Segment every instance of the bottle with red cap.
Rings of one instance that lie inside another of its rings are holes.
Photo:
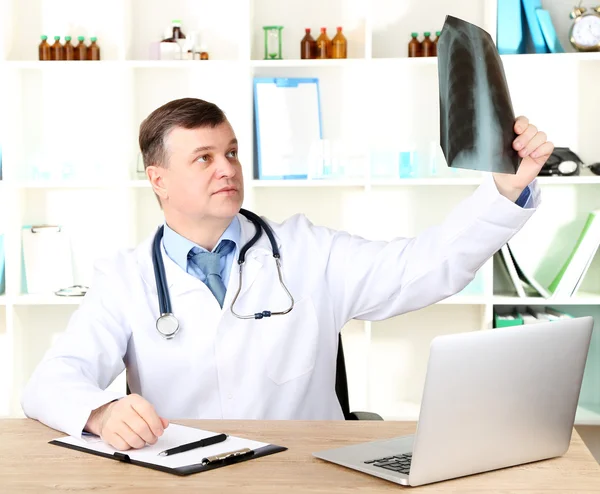
[[[310,28],[305,28],[305,35],[301,41],[301,59],[312,59],[316,58],[316,42],[312,36]]]
[[[347,42],[346,38],[342,32],[342,27],[337,27],[337,32],[332,41],[332,45],[331,58],[338,59],[347,58]]]
[[[321,33],[316,41],[316,59],[324,59],[331,58],[332,44],[331,40],[328,36],[326,32],[326,27],[321,27]]]

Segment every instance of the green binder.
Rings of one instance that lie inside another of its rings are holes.
[[[523,319],[519,314],[503,314],[501,315],[496,313],[494,316],[494,328],[501,328],[522,325],[524,324]]]

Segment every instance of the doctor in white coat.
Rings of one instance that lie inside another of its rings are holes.
[[[75,437],[85,430],[99,435],[108,443],[121,451],[154,443],[168,425],[168,419],[192,418],[231,419],[344,419],[335,391],[335,370],[339,330],[351,319],[380,320],[428,306],[460,291],[473,279],[478,269],[516,233],[533,214],[540,200],[535,178],[554,147],[525,117],[516,118],[514,147],[524,159],[516,175],[488,175],[476,191],[456,207],[439,226],[430,228],[413,238],[398,238],[390,242],[372,241],[312,224],[306,217],[298,214],[279,224],[268,220],[281,254],[282,278],[295,302],[290,313],[257,319],[237,319],[230,304],[239,288],[237,260],[241,249],[254,236],[255,226],[239,213],[243,199],[243,180],[234,131],[219,107],[201,100],[188,98],[169,102],[149,115],[140,128],[140,145],[148,177],[165,213],[164,234],[159,247],[174,315],[181,329],[168,340],[155,327],[160,313],[152,256],[153,235],[134,250],[122,251],[97,262],[90,289],[62,335],[39,364],[23,392],[22,406],[26,415]],[[280,282],[268,237],[264,234],[247,253],[241,288],[233,310],[238,314],[286,310],[291,302]],[[129,396],[104,390],[126,368],[128,372]]]

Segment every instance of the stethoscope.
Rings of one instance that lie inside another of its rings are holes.
[[[269,225],[257,215],[242,208],[239,212],[254,224],[256,232],[252,239],[241,248],[238,258],[239,272],[239,281],[238,288],[231,305],[231,311],[236,318],[243,319],[261,319],[275,315],[284,315],[290,312],[294,306],[294,300],[283,280],[281,269],[280,255],[273,232]],[[242,274],[246,253],[258,240],[261,236],[263,231],[267,234],[270,242],[274,259],[276,263],[279,281],[290,301],[289,309],[277,312],[267,310],[248,315],[240,315],[235,312],[234,306],[242,287]],[[156,327],[158,331],[164,338],[169,339],[173,338],[180,328],[178,319],[173,315],[161,250],[161,241],[165,227],[160,226],[154,238],[152,253],[152,258],[159,302],[160,315],[156,322]]]

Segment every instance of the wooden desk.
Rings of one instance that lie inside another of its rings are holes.
[[[203,473],[180,477],[47,444],[50,440],[64,435],[26,418],[0,420],[0,493],[80,492],[140,494],[177,491],[198,493],[227,492],[291,494],[296,492],[309,493],[345,493],[412,492],[454,492],[478,494],[493,492],[543,493],[600,492],[600,468],[575,430],[570,449],[564,457],[415,488],[407,488],[314,458],[311,452],[359,442],[409,434],[414,431],[415,423],[388,422],[202,421],[177,421],[184,424],[286,446],[289,451]]]

